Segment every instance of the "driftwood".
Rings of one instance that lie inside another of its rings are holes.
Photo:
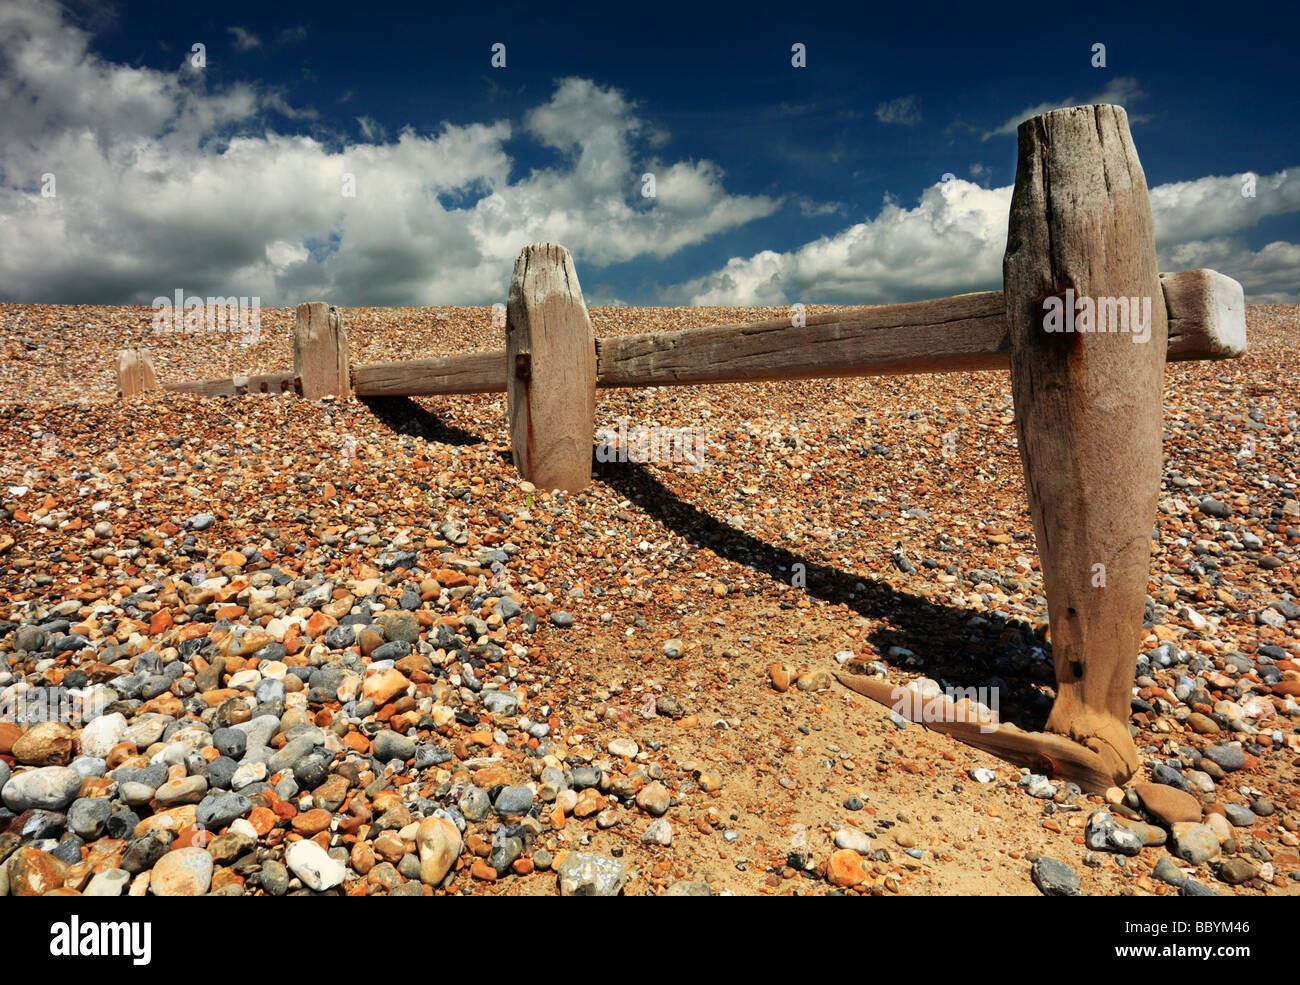
[[[294,376],[301,380],[301,393],[305,398],[315,400],[327,395],[346,397],[350,394],[349,361],[346,334],[339,309],[322,302],[310,302],[297,305],[294,341]]]
[[[1075,741],[1052,733],[1026,732],[1009,723],[983,724],[954,716],[949,719],[913,716],[903,716],[934,731],[949,735],[966,744],[1041,773],[1075,782],[1084,790],[1099,791],[1112,786],[1114,781],[1107,763],[1097,753]],[[882,679],[836,672],[835,677],[844,686],[887,707],[894,707],[899,701],[900,687]]]
[[[1131,690],[1142,637],[1142,620],[1162,461],[1161,430],[1167,315],[1157,269],[1152,216],[1145,182],[1122,107],[1100,105],[1059,110],[1023,122],[1019,129],[1019,161],[1010,215],[1003,275],[1011,342],[1011,370],[1017,434],[1049,611],[1057,693],[1046,730],[1078,741],[1100,757],[1113,781],[1121,784],[1137,770],[1139,760],[1129,729]],[[1120,333],[1049,332],[1046,312],[1057,297],[1070,304],[1077,298],[1131,298],[1149,305],[1148,343]]]
[[[595,405],[596,357],[592,329],[570,253],[563,247],[541,244],[527,247],[516,260],[507,307],[506,341],[507,401],[513,458],[521,475],[541,488],[578,492],[590,484]]]
[[[119,397],[130,397],[145,391],[155,389],[158,385],[151,355],[148,350],[139,347],[120,350],[116,364],[117,380],[117,393]]]

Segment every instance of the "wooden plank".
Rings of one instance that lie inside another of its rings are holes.
[[[396,362],[358,365],[352,369],[352,389],[358,396],[412,396],[506,392],[506,351],[498,349]]]
[[[1001,292],[986,292],[905,304],[850,308],[807,316],[804,327],[793,327],[789,318],[697,329],[602,338],[597,343],[599,385],[604,388],[944,372],[1006,368],[1008,364],[1005,313]]]
[[[165,384],[164,389],[175,392],[193,393],[203,396],[219,396],[234,395],[241,392],[260,393],[296,392],[296,377],[290,370],[276,373],[262,374],[244,377]]]
[[[120,350],[116,362],[117,382],[117,396],[122,397],[130,397],[148,390],[156,389],[158,385],[151,353],[143,347],[137,347]]]
[[[1058,110],[1027,120],[1019,126],[1018,168],[1010,212],[1003,276],[1011,343],[1011,372],[1017,434],[1048,604],[1057,693],[1045,730],[1078,742],[1099,755],[1116,784],[1125,782],[1140,766],[1129,728],[1131,690],[1143,633],[1142,622],[1162,461],[1161,428],[1167,318],[1156,261],[1152,215],[1144,176],[1122,107],[1097,105]],[[1053,303],[1072,310],[1076,299],[1138,298],[1138,315],[1149,300],[1147,328],[1143,333],[1057,331],[1046,318]]]
[[[1247,350],[1244,292],[1241,283],[1214,270],[1197,270],[1159,274],[1168,316],[1168,361],[1240,358]]]
[[[589,485],[593,447],[596,377],[596,352],[591,324],[570,253],[561,246],[537,244],[525,248],[516,260],[508,298],[506,331],[507,407],[514,461],[521,475],[543,490],[560,489],[576,493]]]
[[[904,304],[852,308],[807,316],[805,326],[796,328],[786,319],[597,339],[598,387],[607,388],[683,384],[1002,370],[1010,368],[1010,342],[1004,294],[1000,290]],[[1170,313],[1168,361],[1235,358],[1246,352],[1243,292],[1239,283],[1211,269],[1160,274],[1161,289]]]
[[[996,727],[961,720],[937,720],[913,714],[903,716],[934,731],[950,735],[959,741],[1040,773],[1072,781],[1088,792],[1104,790],[1114,783],[1107,764],[1096,752],[1063,736],[1047,733],[1024,731],[1009,723],[998,723]],[[881,679],[836,672],[834,677],[846,687],[892,709],[898,704],[902,687]]]
[[[294,340],[294,375],[302,380],[302,395],[308,399],[315,400],[327,395],[346,397],[350,394],[349,360],[346,335],[340,310],[323,302],[307,302],[297,306]]]

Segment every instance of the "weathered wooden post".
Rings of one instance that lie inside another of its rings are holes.
[[[1139,649],[1162,461],[1162,388],[1167,345],[1167,313],[1158,273],[1149,195],[1123,109],[1111,104],[1059,109],[1023,122],[1019,127],[1018,163],[1004,264],[1004,289],[1010,333],[1012,382],[1018,440],[1048,602],[1057,693],[1046,729],[1088,747],[1114,782],[1124,783],[1140,765],[1129,729],[1130,700]],[[1122,308],[1127,312],[1128,330],[1115,328]]]
[[[550,244],[536,244],[526,247],[516,260],[509,292],[506,329],[507,403],[513,457],[520,474],[542,490],[561,489],[575,494],[590,483],[596,384],[596,356],[594,335],[571,256],[565,248]]]
[[[308,399],[317,399],[330,394],[340,397],[348,397],[351,393],[347,339],[340,310],[323,302],[309,302],[297,305],[294,341],[294,373],[301,381],[301,395]]]
[[[117,361],[117,393],[119,397],[130,397],[148,390],[156,389],[158,386],[151,353],[142,346],[120,350]]]

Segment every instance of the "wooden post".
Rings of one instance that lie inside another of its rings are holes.
[[[576,493],[589,485],[595,413],[596,355],[593,331],[570,253],[565,248],[550,244],[537,244],[526,247],[516,260],[508,298],[506,331],[507,403],[513,458],[521,475],[543,490],[561,489]]]
[[[1048,603],[1057,695],[1045,728],[1091,749],[1114,782],[1124,783],[1140,765],[1129,729],[1130,701],[1139,647],[1161,470],[1162,387],[1167,345],[1167,313],[1158,273],[1149,195],[1123,109],[1109,104],[1060,109],[1025,121],[1019,127],[1018,167],[1010,213],[1004,275],[1016,427]],[[1130,315],[1147,313],[1149,336],[1113,329],[1094,331],[1107,305],[1102,299],[1122,299]],[[1054,310],[1081,327],[1090,305],[1095,309],[1090,332],[1048,330],[1068,323],[1047,320]]]
[[[297,306],[294,342],[294,375],[302,380],[302,397],[315,400],[328,394],[347,398],[351,393],[347,339],[340,310],[323,302],[307,302]]]
[[[130,397],[148,390],[156,389],[158,386],[151,353],[143,347],[121,349],[117,361],[117,393],[119,397]]]

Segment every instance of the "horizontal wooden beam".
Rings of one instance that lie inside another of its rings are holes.
[[[506,392],[506,354],[504,348],[404,361],[359,365],[352,368],[352,390],[359,396],[415,396]]]
[[[1239,358],[1247,352],[1244,292],[1240,283],[1214,270],[1201,269],[1159,275],[1168,313],[1168,340],[1167,361],[1211,360]]]
[[[1003,292],[984,292],[913,303],[853,308],[807,316],[805,326],[795,328],[789,318],[714,327],[598,339],[598,385],[602,388],[931,373],[1008,369],[1010,348]],[[1169,315],[1168,361],[1235,358],[1246,350],[1243,294],[1239,283],[1212,270],[1197,270],[1159,275]]]
[[[807,316],[805,326],[794,328],[788,318],[756,322],[597,339],[597,387],[606,388],[999,370],[1009,369],[1009,337],[1003,293],[997,290],[904,304],[846,308]],[[1167,361],[1237,358],[1246,352],[1244,300],[1241,284],[1213,270],[1194,270],[1160,275],[1170,325]],[[358,396],[423,396],[505,392],[508,366],[505,348],[352,367],[352,389]],[[218,396],[240,392],[232,379],[166,384],[168,390]],[[295,374],[284,372],[248,377],[248,392],[295,391]]]
[[[265,393],[298,392],[295,374],[289,370],[281,372],[223,379],[165,384],[163,389],[170,391],[196,394],[202,396],[218,396],[235,395],[241,393]]]

